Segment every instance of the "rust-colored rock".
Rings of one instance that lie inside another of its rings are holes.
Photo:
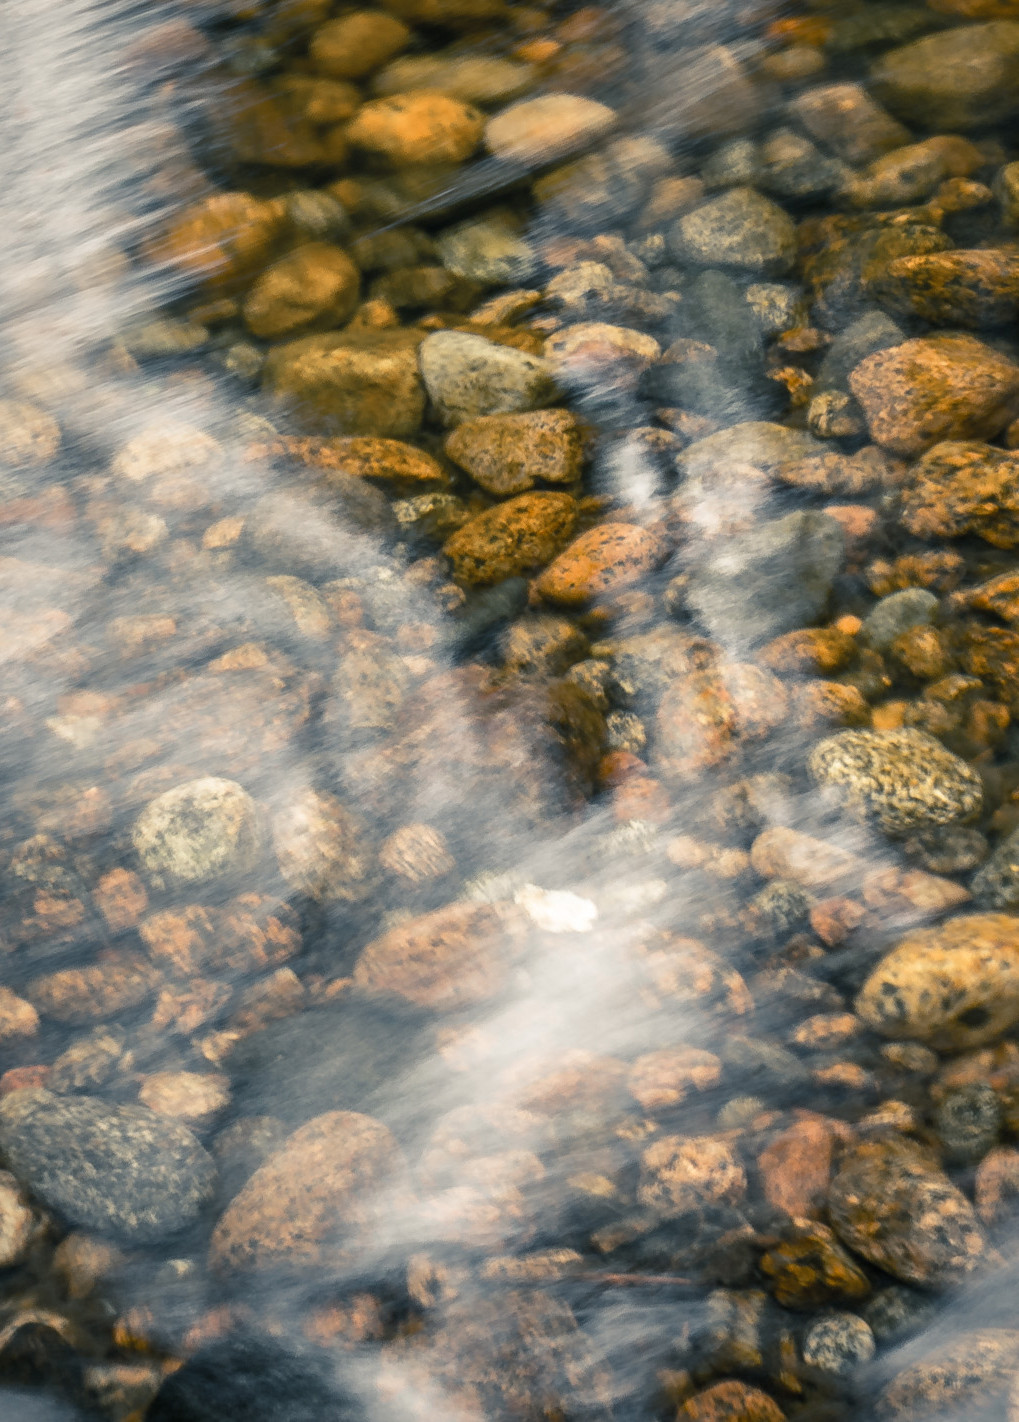
[[[328,489],[332,472],[371,480],[395,491],[413,493],[445,486],[449,481],[440,463],[426,452],[400,440],[367,436],[356,436],[347,438],[284,437],[278,442],[282,451],[287,457],[322,472],[322,483]]]
[[[508,936],[502,912],[488,903],[455,903],[409,920],[368,944],[362,951],[353,972],[355,986],[369,993],[396,997],[415,1006],[436,1011],[449,1011],[493,1000],[506,985],[509,966]]]
[[[949,441],[938,443],[913,467],[902,493],[901,522],[908,531],[921,538],[938,539],[975,535],[996,547],[1010,548],[1019,543],[1019,454],[977,441]]]
[[[679,1409],[678,1416],[679,1422],[739,1422],[785,1422],[786,1415],[775,1400],[759,1389],[741,1381],[729,1380],[715,1384],[685,1401]]]
[[[264,367],[263,382],[272,397],[292,409],[298,420],[310,429],[327,434],[362,435],[402,438],[416,433],[425,409],[425,393],[419,377],[416,352],[423,333],[413,330],[382,330],[310,335],[270,350]]]
[[[359,299],[360,273],[344,250],[323,242],[314,242],[294,249],[262,272],[248,294],[243,307],[244,320],[254,335],[264,339],[277,339],[301,330],[328,329],[342,325],[354,312]]]
[[[576,518],[576,503],[570,495],[550,491],[527,493],[507,501],[468,521],[444,544],[444,552],[451,560],[457,581],[469,586],[495,583],[545,565],[558,553],[573,532]]]
[[[167,265],[177,272],[208,288],[220,291],[229,289],[263,266],[284,232],[285,218],[283,204],[259,199],[246,192],[227,192],[212,195],[178,213],[166,231],[148,244],[144,252],[151,262]]]
[[[232,1273],[271,1269],[296,1270],[335,1267],[348,1263],[358,1247],[370,1247],[373,1232],[383,1223],[386,1186],[399,1182],[405,1170],[396,1141],[386,1127],[370,1117],[353,1112],[335,1111],[317,1116],[298,1129],[256,1171],[222,1215],[211,1238],[210,1263],[218,1273]]]
[[[772,1291],[777,1301],[785,1307],[808,1308],[839,1303],[852,1303],[866,1297],[870,1290],[870,1283],[863,1271],[839,1242],[831,1229],[815,1221],[797,1220],[793,1229],[763,1255],[760,1262],[761,1271],[771,1282]]]
[[[836,627],[799,629],[779,636],[760,649],[758,656],[764,665],[774,672],[809,674],[823,674],[840,670],[851,661],[856,651],[855,640]]]
[[[797,1218],[818,1216],[822,1208],[830,1180],[834,1147],[836,1138],[832,1125],[822,1117],[810,1115],[802,1118],[775,1137],[757,1159],[766,1200],[773,1206]]]
[[[531,489],[537,480],[558,484],[574,483],[581,476],[582,444],[576,417],[564,408],[539,411],[490,415],[464,420],[445,441],[445,452],[485,490],[496,495],[518,494]]]
[[[421,164],[460,164],[473,153],[481,137],[484,121],[480,112],[472,106],[436,91],[418,90],[374,100],[364,105],[346,130],[346,137],[353,147],[384,158],[397,167]]]
[[[537,590],[545,600],[569,606],[578,606],[598,596],[609,596],[639,580],[655,566],[662,556],[662,542],[656,534],[638,525],[608,522],[586,531],[573,541],[537,579]]]
[[[887,309],[898,315],[917,317],[934,325],[980,329],[1013,321],[1019,311],[1019,255],[1004,250],[979,249],[970,251],[952,251],[899,257],[867,282],[868,291]]]
[[[1019,394],[1019,364],[972,336],[952,333],[911,340],[868,356],[855,367],[849,378],[851,390],[864,410],[872,440],[891,452],[909,457],[919,455],[942,439],[984,439],[995,435],[1014,417]]]
[[[772,674],[750,664],[731,664],[722,671],[697,671],[677,680],[661,700],[655,724],[655,761],[666,778],[682,781],[726,762],[736,754],[742,742],[759,740],[781,725],[788,714],[789,702],[783,686]]]

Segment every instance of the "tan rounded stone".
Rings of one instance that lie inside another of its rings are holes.
[[[962,1050],[992,1041],[1019,1021],[1019,920],[1009,915],[991,913],[957,917],[905,937],[881,961],[867,979],[856,1000],[856,1012],[871,1028],[889,1037],[914,1039],[940,1050]]]
[[[230,1103],[229,1078],[220,1074],[167,1071],[150,1074],[143,1077],[138,1096],[140,1102],[158,1114],[181,1120],[190,1125],[207,1124]]]
[[[550,161],[588,146],[606,135],[615,126],[616,116],[612,109],[591,99],[571,94],[553,93],[513,104],[490,119],[485,130],[485,143],[490,153],[501,159],[529,165]]]
[[[355,986],[369,993],[397,997],[414,1006],[435,1011],[449,1011],[490,1001],[507,985],[509,957],[504,920],[498,909],[486,903],[455,903],[409,920],[368,944],[358,958],[353,975]]]
[[[576,607],[598,596],[609,596],[638,581],[655,566],[662,556],[662,542],[656,534],[638,525],[610,522],[598,526],[583,533],[561,553],[537,580],[537,590],[545,600]]]
[[[263,384],[280,405],[291,409],[305,427],[327,434],[358,435],[403,438],[414,434],[420,426],[425,406],[425,393],[419,377],[416,351],[421,338],[421,332],[398,330],[366,330],[357,332],[313,335],[273,348],[265,361]]]
[[[39,1017],[35,1008],[27,1001],[16,994],[9,988],[0,986],[0,1041],[5,1043],[17,1039],[34,1036],[39,1026]]]
[[[420,90],[371,101],[364,105],[345,132],[352,147],[383,157],[396,167],[420,164],[457,164],[470,157],[481,138],[483,119],[478,109],[436,91]]]
[[[316,71],[337,79],[360,79],[385,64],[407,45],[411,37],[409,28],[399,20],[381,10],[364,9],[349,12],[327,22],[313,32],[308,49],[309,58]]]
[[[396,1141],[386,1127],[372,1118],[355,1112],[334,1111],[315,1117],[292,1134],[254,1174],[226,1208],[211,1238],[210,1263],[218,1273],[248,1272],[267,1269],[301,1270],[347,1264],[359,1248],[370,1247],[373,1233],[385,1220],[386,1186],[401,1184],[405,1168]]]
[[[303,329],[336,327],[343,324],[353,314],[359,299],[360,273],[343,249],[324,243],[309,243],[293,250],[267,268],[251,288],[243,307],[244,321],[255,336],[271,340]]]
[[[285,217],[282,205],[259,199],[246,192],[215,193],[177,214],[163,234],[147,245],[144,252],[150,261],[170,268],[210,289],[229,290],[263,265],[283,233]]]

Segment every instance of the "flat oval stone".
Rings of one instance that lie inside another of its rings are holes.
[[[87,1096],[61,1097],[41,1089],[16,1091],[0,1103],[0,1148],[11,1172],[50,1209],[74,1225],[137,1244],[162,1239],[191,1224],[212,1192],[216,1174],[213,1160],[186,1126],[141,1106],[116,1106]]]

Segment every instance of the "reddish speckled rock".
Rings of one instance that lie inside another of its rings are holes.
[[[849,377],[851,389],[864,411],[872,439],[890,452],[912,458],[942,439],[990,438],[996,434],[1014,417],[1019,394],[1019,365],[973,336],[952,333],[911,340],[870,355],[856,366]]]
[[[210,1249],[210,1264],[219,1273],[278,1268],[297,1270],[313,1267],[336,1267],[350,1262],[353,1252],[369,1243],[373,1230],[382,1223],[386,1187],[403,1185],[404,1165],[397,1143],[387,1128],[373,1118],[353,1112],[331,1111],[314,1118],[298,1129],[254,1174],[226,1208],[213,1233]]]
[[[576,519],[576,503],[570,495],[550,491],[528,493],[509,500],[468,521],[444,544],[444,552],[451,560],[457,581],[469,586],[495,583],[546,564],[556,555],[572,534]]]
[[[537,580],[537,590],[545,600],[576,607],[593,598],[614,593],[641,579],[663,555],[662,542],[656,534],[637,525],[610,522],[598,525],[582,534],[562,552]]]

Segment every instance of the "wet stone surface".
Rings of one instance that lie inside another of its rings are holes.
[[[253,0],[120,16],[11,14],[9,68],[28,77],[0,134],[12,158],[0,226],[0,663],[0,1410],[133,1422],[458,1417],[496,1422],[793,1422],[1002,1417],[1018,1409],[1010,1294],[1019,1190],[1019,571],[1018,10],[1012,0],[597,5],[388,0],[379,9]]]

